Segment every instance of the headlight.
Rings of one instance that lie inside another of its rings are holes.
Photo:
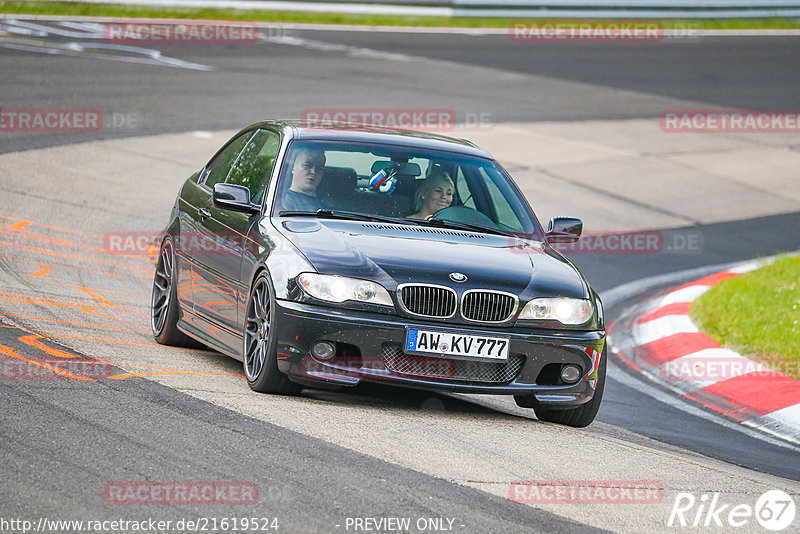
[[[536,320],[555,320],[567,325],[578,325],[586,323],[591,317],[593,312],[593,308],[591,301],[583,299],[563,298],[538,298],[530,301],[526,304],[519,316],[519,319]]]
[[[340,303],[348,300],[380,305],[393,306],[393,301],[385,288],[378,284],[370,281],[351,278],[313,273],[303,273],[298,276],[298,281],[302,288],[311,296],[321,300]]]

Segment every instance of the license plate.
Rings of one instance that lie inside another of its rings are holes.
[[[508,357],[508,350],[509,340],[505,338],[500,338],[413,329],[408,329],[405,351],[473,357],[505,361]]]

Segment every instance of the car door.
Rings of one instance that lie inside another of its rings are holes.
[[[214,187],[206,180],[209,191],[208,201],[199,220],[199,229],[201,240],[205,245],[201,255],[202,260],[195,263],[196,273],[194,289],[195,312],[207,322],[207,333],[237,353],[240,347],[238,320],[240,314],[245,314],[240,308],[241,294],[247,291],[240,279],[242,252],[248,230],[259,218],[261,214],[248,214],[219,208],[214,205],[210,194]],[[251,202],[259,204],[273,168],[280,136],[266,129],[258,129],[253,132],[229,168],[224,182],[249,187]]]
[[[207,254],[203,254],[203,243],[200,238],[205,234],[200,220],[210,215],[208,207],[211,202],[211,194],[213,185],[226,179],[232,165],[255,131],[251,130],[232,137],[206,165],[195,182],[188,181],[181,193],[181,207],[180,230],[175,245],[179,257],[178,288],[180,300],[188,312],[194,313],[196,300],[195,279],[198,273],[204,270],[203,266],[196,268],[197,264],[207,260]],[[190,316],[185,319],[194,322]]]
[[[224,293],[224,287],[218,287],[217,277],[212,276],[213,270],[212,265],[219,263],[214,256],[218,251],[217,237],[211,230],[208,220],[211,216],[212,194],[214,184],[225,181],[233,165],[256,130],[249,130],[234,137],[209,161],[198,180],[197,187],[192,191],[185,211],[187,216],[181,226],[180,248],[189,261],[191,268],[188,283],[180,281],[181,299],[190,305],[192,313],[198,315],[204,320],[192,322],[207,335],[226,345],[230,341],[227,336],[220,337],[219,320],[208,322],[209,314],[203,313],[202,309],[205,304],[214,300],[212,295]]]
[[[259,129],[248,144],[227,178],[227,183],[247,187],[250,192],[250,202],[261,206],[266,199],[266,194],[274,172],[275,163],[281,144],[281,138],[278,132],[267,129]],[[235,228],[237,245],[241,260],[238,273],[238,315],[235,327],[237,334],[242,333],[247,301],[249,294],[252,269],[248,270],[244,269],[243,262],[257,252],[259,245],[253,238],[252,234],[260,219],[260,215],[250,216],[242,213],[224,210],[211,211],[229,226]]]

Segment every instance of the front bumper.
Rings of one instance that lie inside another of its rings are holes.
[[[277,299],[275,309],[278,334],[278,368],[295,381],[306,384],[323,382],[341,385],[355,385],[362,381],[383,382],[430,390],[470,393],[533,395],[537,404],[552,406],[570,406],[582,404],[593,397],[597,383],[597,368],[605,340],[605,331],[583,331],[513,328],[493,328],[479,325],[454,327],[433,321],[420,321],[391,315],[320,306]],[[456,356],[422,356],[405,354],[403,350],[407,327],[433,330],[456,331],[468,334],[509,338],[509,358],[507,362],[491,362]],[[583,378],[573,385],[562,384],[554,371],[565,363],[581,366]],[[328,341],[336,345],[336,356],[327,362],[311,356],[310,348],[317,341]]]

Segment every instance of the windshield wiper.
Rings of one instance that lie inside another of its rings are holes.
[[[396,224],[405,223],[406,221],[402,219],[354,212],[336,210],[320,209],[316,211],[281,211],[277,214],[282,217],[303,216],[313,216],[318,218],[335,219],[340,219],[364,221],[380,222]]]
[[[492,234],[497,235],[508,236],[513,234],[499,229],[485,226],[477,224],[438,218],[436,217],[432,217],[428,219],[413,220],[421,224],[426,224],[431,226],[446,227]]]
[[[281,211],[277,213],[279,217],[310,216],[320,218],[380,222],[394,224],[407,224],[412,223],[420,225],[455,228],[458,229],[505,236],[509,236],[514,234],[499,229],[476,224],[433,217],[426,219],[404,218],[397,218],[353,212],[337,210],[320,209],[316,211]]]

